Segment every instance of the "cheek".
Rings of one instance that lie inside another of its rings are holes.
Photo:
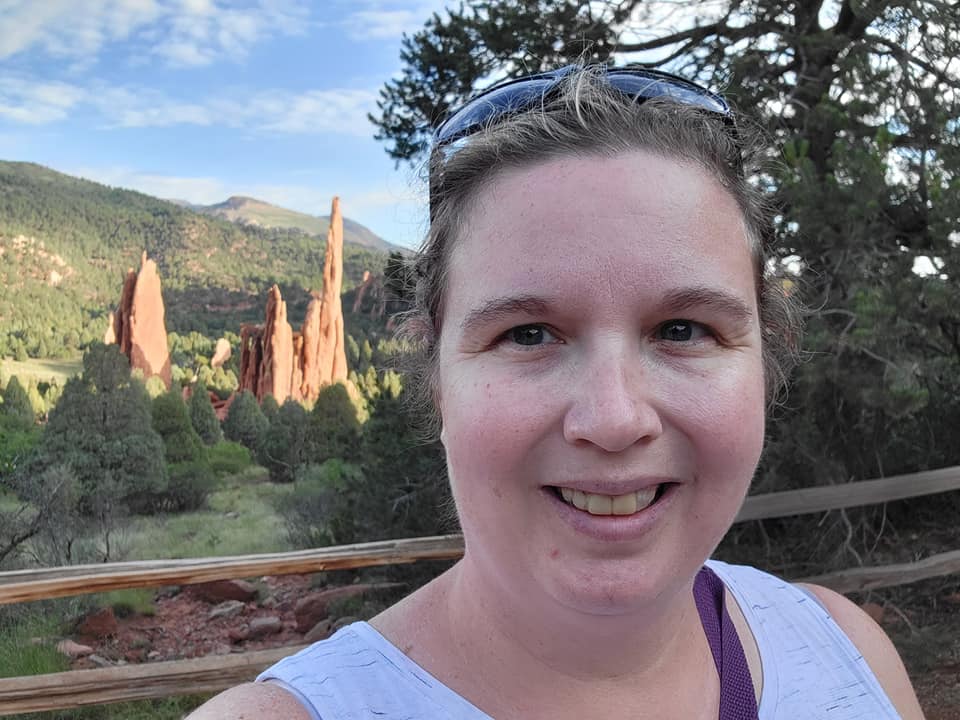
[[[534,461],[538,442],[551,425],[551,410],[544,401],[544,394],[529,384],[510,381],[504,378],[491,378],[483,367],[474,366],[469,373],[447,372],[439,381],[439,392],[442,422],[442,439],[447,455],[448,471],[456,496],[486,490],[499,498],[502,494],[502,484],[508,476],[522,470],[524,463]]]
[[[747,372],[728,378],[717,379],[694,393],[685,393],[676,397],[676,415],[682,419],[684,433],[691,439],[702,471],[711,474],[715,473],[741,480],[744,487],[749,484],[763,447],[765,424],[765,401],[762,377],[759,368],[754,372]]]

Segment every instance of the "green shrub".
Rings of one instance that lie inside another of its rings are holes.
[[[308,445],[308,414],[300,403],[292,399],[285,402],[271,421],[270,427],[265,434],[258,453],[259,462],[269,470],[272,482],[292,482],[299,467],[305,463],[311,454]]]
[[[290,542],[296,547],[315,547],[355,542],[362,533],[362,519],[357,512],[360,505],[358,495],[350,489],[361,484],[361,472],[358,467],[338,459],[330,459],[320,465],[305,465],[297,470],[293,492],[278,499],[278,509],[285,521]]]
[[[194,429],[205,445],[212,446],[221,440],[223,436],[220,424],[210,400],[206,385],[201,380],[193,388],[189,404],[189,417]]]
[[[20,382],[17,376],[13,376],[8,382],[2,394],[3,403],[0,410],[5,417],[26,427],[34,425],[36,415],[27,391]]]
[[[151,588],[131,588],[129,589],[117,590],[102,594],[99,599],[99,604],[103,607],[111,607],[117,617],[123,618],[138,615],[154,616],[155,612],[155,602],[156,592]]]
[[[208,463],[213,473],[218,476],[234,475],[241,472],[253,464],[250,452],[247,448],[236,442],[222,440],[207,450]]]
[[[154,398],[152,405],[152,427],[163,438],[165,449],[165,456],[168,463],[198,462],[205,457],[203,442],[191,423],[191,419],[179,389],[175,385],[172,390]]]
[[[231,405],[223,425],[223,431],[226,438],[240,443],[252,451],[256,452],[269,426],[269,422],[262,412],[253,394],[248,391],[244,391],[237,395]]]
[[[171,464],[169,468],[169,477],[167,490],[162,497],[159,509],[178,512],[198,509],[204,505],[208,496],[215,488],[217,483],[216,478],[208,463],[196,461]]]

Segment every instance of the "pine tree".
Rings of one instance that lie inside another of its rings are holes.
[[[17,376],[12,376],[8,382],[2,394],[3,404],[0,408],[0,412],[12,421],[23,426],[30,426],[34,424],[35,414],[28,394]]]
[[[236,396],[230,407],[223,425],[223,433],[227,439],[238,442],[246,447],[254,453],[257,452],[263,437],[269,427],[269,423],[260,408],[255,397],[248,391],[243,391]]]
[[[197,382],[194,387],[190,398],[189,407],[190,420],[194,429],[207,446],[212,446],[221,440],[223,436],[221,427],[212,404],[206,386],[201,382]]]

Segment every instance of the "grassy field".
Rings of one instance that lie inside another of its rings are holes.
[[[16,376],[22,381],[32,378],[39,382],[54,382],[62,387],[67,379],[82,372],[82,359],[63,360],[47,359],[32,359],[20,362],[10,359],[2,359],[0,363],[0,372],[6,377]]]
[[[209,496],[207,509],[164,516],[136,517],[123,534],[124,560],[171,559],[278,552],[290,549],[283,522],[274,509],[276,499],[292,490],[293,485],[280,485],[267,482],[265,468],[253,467],[225,480],[223,486]]]

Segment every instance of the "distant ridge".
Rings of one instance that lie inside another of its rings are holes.
[[[329,216],[316,216],[280,207],[258,199],[246,196],[232,196],[223,202],[211,205],[195,205],[176,200],[171,201],[185,206],[197,212],[225,219],[243,225],[253,225],[268,228],[289,228],[298,229],[311,235],[326,236],[329,225]],[[345,218],[344,223],[345,232],[352,242],[383,252],[398,251],[403,249],[386,241],[359,223]]]

